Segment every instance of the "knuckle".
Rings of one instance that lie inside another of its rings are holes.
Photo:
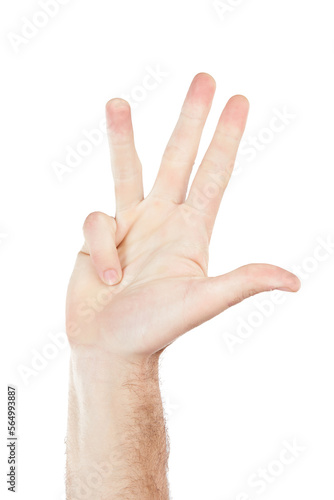
[[[256,270],[254,267],[254,265],[248,265],[250,264],[243,266],[242,270],[245,278],[247,282],[253,281],[253,280],[256,275]]]
[[[168,161],[186,164],[188,165],[192,161],[189,161],[189,154],[187,150],[182,147],[179,143],[173,142],[175,143],[169,142],[166,147],[164,153],[164,159]]]
[[[86,218],[83,225],[83,228],[86,229],[90,227],[95,226],[104,216],[105,215],[101,212],[97,211],[90,213]]]
[[[256,288],[252,288],[247,290],[243,293],[243,300],[247,299],[248,298],[252,297],[258,293],[258,290],[254,289]]]

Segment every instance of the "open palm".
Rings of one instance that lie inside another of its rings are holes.
[[[78,256],[68,289],[67,306],[67,331],[72,345],[85,345],[126,356],[150,355],[161,350],[179,336],[245,298],[260,292],[275,289],[298,291],[299,279],[289,272],[274,266],[263,264],[252,264],[215,278],[207,278],[208,248],[214,223],[224,191],[228,183],[247,118],[248,100],[241,95],[230,99],[222,113],[210,145],[197,172],[187,197],[188,182],[196,156],[203,128],[210,109],[215,89],[215,81],[208,74],[199,74],[194,79],[187,94],[179,119],[165,151],[155,184],[150,194],[144,200],[141,165],[135,150],[130,108],[127,102],[121,99],[114,99],[108,102],[106,112],[117,208],[115,218],[99,212],[90,213],[84,224],[85,243]]]

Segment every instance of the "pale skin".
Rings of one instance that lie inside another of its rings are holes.
[[[222,197],[231,175],[239,144],[245,127],[249,105],[245,97],[238,95],[229,100],[221,115],[211,142],[188,191],[189,178],[194,164],[202,132],[215,93],[215,83],[212,76],[202,73],[194,77],[184,102],[179,119],[165,150],[154,186],[144,199],[141,165],[135,149],[130,107],[123,99],[113,99],[106,104],[107,125],[116,200],[116,218],[97,212],[90,214],[83,225],[85,243],[78,255],[69,286],[67,300],[67,329],[71,350],[71,366],[67,454],[67,498],[72,500],[87,499],[169,499],[167,475],[168,448],[159,388],[158,363],[161,352],[178,337],[244,299],[258,293],[277,289],[294,292],[300,288],[299,278],[284,269],[267,264],[250,264],[218,277],[207,277],[209,242]]]

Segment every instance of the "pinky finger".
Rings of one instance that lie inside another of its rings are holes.
[[[89,254],[98,275],[103,282],[108,285],[114,285],[120,282],[122,275],[122,271],[115,242],[116,224],[115,219],[101,212],[93,212],[86,218],[83,228],[85,240],[84,251]]]

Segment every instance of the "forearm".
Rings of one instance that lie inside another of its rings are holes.
[[[89,348],[83,351],[76,348],[71,355],[67,452],[67,499],[72,500],[107,500],[133,498],[165,500],[169,498],[166,474],[167,466],[167,443],[158,376],[158,356],[139,363],[124,362],[105,354],[94,352]]]

